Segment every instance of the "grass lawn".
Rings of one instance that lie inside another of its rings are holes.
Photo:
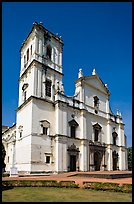
[[[109,192],[101,191],[95,191],[87,189],[79,189],[63,188],[43,187],[15,187],[11,189],[2,190],[2,202],[132,202],[132,194],[130,193]]]

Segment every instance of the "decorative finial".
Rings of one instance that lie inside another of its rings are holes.
[[[121,112],[120,111],[119,113],[120,119],[122,116]]]
[[[119,110],[117,109],[116,115],[119,116]]]
[[[82,68],[79,69],[78,78],[83,77]]]
[[[108,86],[109,85],[105,84],[105,87],[108,88]]]
[[[95,67],[92,72],[92,75],[96,75],[96,72]]]

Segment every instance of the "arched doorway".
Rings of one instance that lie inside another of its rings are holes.
[[[113,156],[112,154],[113,158],[113,171],[116,170],[117,170],[117,166],[118,158],[118,153],[115,152],[117,151],[113,151]]]
[[[76,171],[76,155],[70,155],[70,171]]]
[[[100,171],[100,156],[99,152],[94,152],[94,170],[96,171]]]
[[[78,162],[79,154],[79,148],[77,148],[74,144],[74,142],[72,145],[68,147],[67,152],[68,150],[69,160],[68,167],[68,171],[77,171],[75,170],[79,169],[79,160]]]

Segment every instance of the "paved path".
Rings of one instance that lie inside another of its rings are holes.
[[[70,180],[75,181],[76,184],[79,184],[80,188],[81,186],[82,188],[84,180],[85,181],[98,182],[106,182],[119,183],[120,185],[125,184],[132,184],[132,178],[124,178],[112,179],[98,178],[79,176],[75,176],[75,174],[95,174],[93,173],[98,174],[112,174],[113,172],[102,172],[98,171],[100,172],[69,172],[65,173],[55,174],[40,176],[34,176],[12,177],[3,177],[2,180],[34,180],[51,180],[64,181],[68,181]],[[116,172],[114,171],[114,173],[118,173],[119,174],[124,172]],[[127,173],[126,170],[125,173]]]

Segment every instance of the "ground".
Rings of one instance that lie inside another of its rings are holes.
[[[104,171],[100,172],[101,171],[98,171],[94,172],[70,172],[57,174],[43,175],[37,175],[18,177],[3,177],[2,180],[33,180],[50,180],[65,181],[74,180],[77,185],[78,183],[81,188],[84,181],[101,182],[109,182],[123,184],[132,184],[132,177],[130,178],[122,178],[114,179],[98,178],[88,177],[87,175],[90,174],[113,174],[113,173],[117,174],[124,173],[122,172],[124,171]],[[76,173],[79,174],[79,175],[84,173],[86,176],[75,176]],[[125,171],[123,172],[126,173],[127,173],[127,171]]]

